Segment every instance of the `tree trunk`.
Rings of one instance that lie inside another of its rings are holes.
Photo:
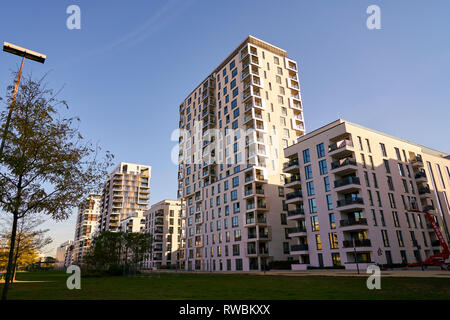
[[[10,284],[10,288],[11,288],[14,281],[15,281],[15,277],[17,268],[17,264],[18,258],[20,254],[20,246],[22,238],[21,235],[23,230],[23,226],[22,224],[21,230],[17,239],[17,244],[15,247],[15,252],[12,270],[12,274]]]
[[[14,254],[14,250],[16,238],[17,228],[18,217],[18,213],[16,210],[13,214],[13,223],[10,242],[10,247],[8,261],[7,269],[5,279],[4,288],[3,286],[2,300],[6,300],[7,298],[7,294],[11,277],[11,273],[12,269]]]

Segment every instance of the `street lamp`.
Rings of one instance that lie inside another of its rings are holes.
[[[21,66],[15,83],[15,85],[12,98],[7,117],[0,147],[0,160],[2,159],[4,146],[9,127],[13,109],[22,73],[22,71],[25,59],[30,59],[42,63],[44,63],[46,59],[46,55],[24,48],[4,41],[3,47],[3,51],[23,57],[22,58]]]

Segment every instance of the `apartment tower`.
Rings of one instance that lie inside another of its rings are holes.
[[[126,218],[127,216],[136,211],[144,211],[148,208],[149,202],[150,188],[151,166],[121,162],[108,176],[103,189],[101,200],[101,213],[99,221],[99,232],[106,231],[118,231],[120,225],[120,221]]]
[[[151,256],[148,256],[144,261],[144,267],[149,268],[174,267],[179,268],[179,247],[181,239],[181,205],[180,201],[174,200],[163,200],[151,206],[152,207],[143,213],[146,219],[145,232],[151,234],[153,237]]]
[[[180,132],[179,145],[178,199],[184,203],[181,264],[188,270],[231,271],[264,270],[271,260],[288,260],[290,240],[284,231],[288,225],[286,208],[283,204],[284,196],[282,165],[285,161],[282,149],[292,144],[305,132],[297,64],[286,56],[286,51],[254,37],[249,36],[211,73],[186,97],[179,107],[180,118],[179,123]]]
[[[95,194],[90,194],[80,202],[78,209],[72,255],[72,259],[73,263],[78,265],[83,263],[83,258],[89,247],[93,232],[97,227],[100,215],[100,211],[101,195]]]
[[[296,222],[296,226],[288,230],[289,236],[296,240],[291,247],[291,253],[299,262],[292,269],[303,270],[310,266],[343,266],[347,269],[364,268],[371,264],[403,264],[420,262],[441,250],[439,242],[426,214],[414,211],[428,210],[448,243],[449,239],[450,156],[444,153],[343,120],[338,120],[298,138],[298,143],[285,149],[285,156],[289,159],[282,171],[290,175],[286,180],[286,203],[289,208],[287,220]]]

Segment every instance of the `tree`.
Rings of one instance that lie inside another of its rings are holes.
[[[39,253],[44,247],[52,242],[52,238],[45,236],[49,229],[37,230],[36,228],[45,221],[39,217],[31,216],[26,216],[19,221],[18,226],[12,270],[11,281],[12,283],[15,279],[16,271],[18,267],[25,267],[35,262],[38,258]],[[5,256],[0,263],[0,269],[5,268],[7,264],[7,256],[6,251],[9,251],[11,235],[11,227],[12,223],[11,218],[5,220],[4,218],[6,227],[2,230],[0,235],[3,243],[8,243],[7,248],[9,250],[5,250]]]
[[[69,110],[66,102],[58,99],[57,95],[43,83],[45,77],[35,82],[29,75],[22,83],[13,107],[13,112],[8,133],[5,140],[5,147],[0,170],[0,208],[12,215],[12,224],[9,254],[2,300],[6,300],[12,272],[17,231],[18,221],[28,215],[45,214],[56,220],[64,220],[68,217],[84,195],[99,190],[99,184],[107,173],[107,169],[111,164],[112,157],[107,151],[103,158],[99,159],[100,148],[85,140],[80,133],[77,126],[79,118],[62,116],[61,109]],[[6,113],[4,110],[0,116],[1,123],[5,123]],[[0,130],[4,133],[4,125]],[[11,101],[10,95],[6,101]]]
[[[84,260],[88,269],[116,274],[119,273],[125,273],[132,269],[133,273],[137,270],[139,265],[144,259],[146,255],[151,253],[152,237],[150,234],[142,233],[129,233],[104,231],[92,240],[91,245]]]

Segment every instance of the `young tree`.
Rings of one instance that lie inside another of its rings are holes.
[[[52,242],[52,239],[46,235],[50,229],[37,229],[38,226],[44,223],[44,219],[36,216],[26,216],[18,221],[18,225],[12,271],[11,280],[11,284],[15,279],[16,271],[18,267],[25,267],[35,262],[39,254],[43,248]],[[1,232],[1,237],[4,243],[8,243],[8,250],[10,245],[12,220],[10,216],[9,219],[4,219],[6,227]],[[5,259],[7,263],[7,259]],[[0,268],[1,270],[1,263]]]
[[[67,102],[58,99],[53,90],[47,89],[42,79],[35,81],[30,77],[26,77],[22,83],[13,107],[13,112],[8,133],[6,136],[4,153],[1,161],[0,176],[0,208],[12,215],[12,226],[7,269],[2,296],[2,300],[6,300],[13,268],[18,222],[26,215],[45,214],[56,220],[62,220],[68,217],[84,195],[98,190],[99,184],[104,178],[111,163],[112,156],[107,152],[103,159],[99,159],[99,147],[85,140],[81,135],[76,125],[78,118],[61,116],[61,107],[68,109]],[[5,123],[6,112],[2,112],[0,119],[1,123]],[[4,125],[0,130],[4,132]]]

